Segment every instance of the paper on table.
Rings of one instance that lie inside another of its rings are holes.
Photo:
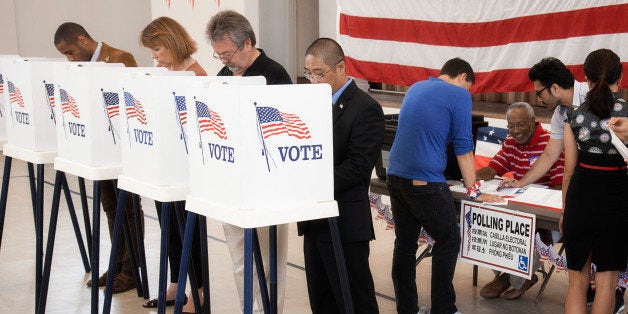
[[[508,205],[508,199],[514,197],[519,194],[523,192],[523,189],[517,188],[504,188],[498,191],[496,190],[501,180],[497,179],[493,179],[495,180],[485,181],[480,188],[481,192],[500,196],[505,199],[503,202],[496,202],[492,203],[484,202],[485,204],[496,205]],[[466,193],[466,188],[460,184],[450,185],[450,190],[456,192]]]
[[[516,196],[512,201],[520,203],[532,204],[541,207],[549,208],[553,210],[562,211],[562,192],[559,190],[548,189],[546,188],[528,187],[523,193]]]

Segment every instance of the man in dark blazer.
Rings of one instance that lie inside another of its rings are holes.
[[[305,76],[313,83],[328,83],[332,89],[332,100],[334,159],[334,197],[339,207],[339,228],[348,274],[355,313],[378,313],[378,307],[375,297],[374,285],[369,265],[369,241],[375,239],[368,197],[368,190],[372,171],[379,155],[385,132],[383,111],[380,105],[366,93],[358,88],[355,82],[347,76],[344,53],[339,44],[330,38],[319,38],[310,45],[306,52],[305,63]],[[329,226],[328,218],[298,223],[299,235],[304,235],[304,252],[308,290],[312,313],[344,313],[344,306]]]
[[[103,42],[98,42],[93,39],[82,26],[76,23],[66,22],[59,26],[54,36],[54,44],[58,51],[64,55],[70,61],[82,61],[87,62],[99,61],[109,63],[122,63],[128,67],[138,67],[132,54],[109,46]],[[112,290],[114,294],[134,289],[135,285],[130,261],[130,257],[123,234],[120,241],[120,247],[116,262],[116,271]],[[116,180],[106,180],[101,182],[101,203],[107,218],[110,238],[114,237],[113,233],[117,203]],[[133,242],[137,246],[136,230],[134,222],[134,213],[132,205],[132,196],[128,192],[126,210]],[[102,287],[106,285],[107,272],[98,279],[98,286]],[[142,209],[140,209],[142,223],[144,218]],[[91,279],[85,284],[91,288]]]

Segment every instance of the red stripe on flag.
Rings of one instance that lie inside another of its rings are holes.
[[[512,43],[549,40],[602,34],[621,33],[628,32],[628,23],[620,22],[625,20],[628,9],[628,4],[619,4],[592,8],[519,17],[489,22],[468,23],[438,22],[418,20],[365,17],[340,14],[340,34],[356,38],[418,43],[431,45],[465,47],[486,47]],[[550,23],[552,28],[547,29]]]
[[[418,81],[425,80],[430,76],[434,77],[438,77],[440,69],[434,69],[396,64],[382,63],[358,60],[346,56],[347,72],[350,76],[357,77],[370,81],[377,82],[385,82],[389,84],[402,85],[409,86]],[[496,70],[489,72],[475,72],[476,82],[473,86],[472,93],[496,92],[508,92],[533,91],[533,86],[528,77],[528,73],[529,69],[508,69]],[[584,81],[583,65],[567,66],[578,81]],[[622,80],[620,88],[628,88],[628,80]],[[628,62],[622,62],[624,69],[628,69]]]

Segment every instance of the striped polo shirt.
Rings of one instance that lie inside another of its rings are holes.
[[[541,125],[537,122],[534,134],[529,144],[524,146],[519,144],[509,135],[505,140],[500,151],[494,156],[489,165],[492,168],[501,176],[508,172],[512,172],[515,179],[519,180],[525,175],[544,150],[550,138],[550,132],[543,129]],[[564,154],[561,152],[559,159],[553,164],[548,173],[547,173],[535,183],[548,186],[562,185],[564,166]]]

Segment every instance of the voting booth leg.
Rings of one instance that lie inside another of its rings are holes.
[[[111,241],[112,246],[109,261],[105,292],[105,297],[103,307],[103,313],[110,313],[113,283],[115,274],[116,262],[116,256],[117,256],[120,239],[120,235],[122,227],[122,222],[125,215],[123,216],[126,199],[126,190],[119,190],[118,199],[118,203],[116,209],[116,213],[114,225],[113,237]]]
[[[253,280],[252,276],[253,272],[253,230],[255,229],[247,228],[244,231],[244,286],[244,314],[251,314],[253,309]]]
[[[202,270],[196,270],[194,266],[194,258],[190,255],[190,265],[185,273],[189,275],[190,284],[191,288],[192,300],[195,304],[195,308],[201,308],[200,298],[198,292],[198,283],[196,280],[196,276],[197,272]],[[185,237],[185,220],[183,212],[184,210],[182,205],[181,207],[182,202],[173,202],[176,218],[176,222],[178,225],[179,235],[179,239],[181,239],[181,246],[183,251],[183,240]],[[187,250],[191,252],[191,247]],[[196,230],[194,227],[192,233]]]
[[[98,287],[99,271],[99,256],[100,234],[100,189],[101,181],[94,181],[93,186],[93,193],[92,218],[93,222],[92,229],[92,247],[91,262],[92,270],[91,303],[91,314],[98,314],[99,305],[98,296],[99,291]]]
[[[141,287],[136,261],[133,253],[134,249],[130,235],[125,207],[126,201],[126,191],[119,188],[118,203],[116,208],[116,212],[111,250],[107,275],[107,279],[105,291],[105,297],[103,305],[103,313],[110,313],[113,290],[113,284],[116,268],[116,260],[119,250],[121,232],[123,231],[130,257],[131,267],[133,270],[133,275],[135,280],[136,288],[140,291]],[[142,296],[141,291],[138,292],[138,296]]]
[[[31,195],[31,199],[34,218],[35,220],[36,198],[36,193],[34,165],[31,162],[27,163],[27,167],[29,176],[29,184]],[[35,223],[36,225],[36,221],[34,221]]]
[[[61,186],[62,190],[63,190],[71,220],[74,230],[77,242],[84,267],[86,273],[89,273],[91,271],[87,253],[83,239],[75,209],[73,203],[72,199],[71,194],[65,173],[61,172]],[[87,227],[86,230],[90,230]]]
[[[423,259],[431,255],[431,253],[433,246],[431,245],[427,245],[427,246],[419,255],[416,259],[415,266],[416,267],[418,266]]]
[[[535,299],[535,304],[538,304],[543,293],[556,267],[555,265],[552,265],[545,278]],[[565,247],[563,243],[558,253],[558,255],[562,255],[564,251]]]
[[[478,267],[479,266],[475,265],[473,267],[473,272],[472,283],[474,287],[477,286],[478,269]]]
[[[0,246],[1,248],[3,230],[4,222],[6,211],[7,198],[8,194],[9,182],[12,161],[12,157],[6,156],[4,164],[4,169],[2,181],[2,186],[0,196]]]
[[[267,286],[265,277],[265,273],[258,236],[256,229],[253,229],[253,254],[260,290],[260,294],[261,294],[264,313],[270,313],[269,294]]]
[[[329,223],[334,251],[336,256],[336,260],[343,297],[346,313],[354,313],[354,311],[348,277],[340,235],[338,226],[338,222],[337,217],[329,217]]]
[[[40,294],[40,298],[36,307],[36,314],[45,313],[45,308],[47,300],[47,294],[48,290],[51,266],[56,230],[59,207],[63,173],[60,171],[56,171],[55,182],[53,194],[52,207],[50,217],[50,222],[48,235],[48,239],[45,257],[44,266],[42,277],[42,284]]]
[[[133,204],[134,215],[136,230],[136,234],[138,247],[138,251],[140,262],[141,273],[142,279],[142,285],[143,299],[148,300],[150,295],[149,293],[148,280],[146,258],[144,240],[144,233],[142,221],[142,214],[140,211],[140,202],[138,194],[133,194],[132,198]]]
[[[44,313],[47,300],[47,298],[53,253],[56,234],[56,228],[58,220],[59,205],[60,201],[61,189],[63,189],[73,223],[76,236],[86,273],[90,271],[90,269],[87,255],[78,226],[78,222],[71,199],[70,192],[65,174],[60,171],[56,171],[50,220],[49,230],[43,270],[42,275],[42,280],[40,296],[37,311],[39,313]]]
[[[44,164],[37,164],[36,193],[36,227],[35,225],[36,233],[36,293],[35,297],[36,311],[38,306],[41,289],[41,284],[43,260],[43,196],[44,188],[43,190],[44,176]]]
[[[270,246],[269,244],[270,274],[270,314],[277,314],[277,225],[269,226],[269,238]]]
[[[92,253],[92,236],[91,227],[88,204],[86,190],[85,182],[84,178],[80,177],[78,179],[82,211],[83,213],[83,217],[86,233],[86,238],[88,249],[89,256],[91,257]]]
[[[179,273],[178,278],[178,282],[174,313],[181,313],[183,306],[183,301],[185,296],[186,280],[188,269],[190,263],[192,240],[193,242],[194,226],[197,214],[192,212],[188,212],[186,222],[184,235]]]
[[[211,313],[210,298],[209,266],[208,263],[208,255],[207,232],[206,217],[201,215],[199,218],[200,238],[201,237],[200,241],[203,281],[203,297],[204,301],[202,311],[205,314]]]
[[[161,233],[159,278],[158,295],[158,313],[165,313],[166,303],[166,292],[168,281],[167,282],[168,260],[168,244],[170,217],[170,203],[162,202],[161,217]]]
[[[125,209],[122,214],[123,218],[122,224],[124,233],[124,237],[126,242],[126,247],[129,253],[131,267],[135,283],[136,290],[138,297],[143,297],[143,291],[142,280],[139,273],[138,261],[136,260],[135,249],[133,243],[133,239],[131,238],[131,234],[130,227],[126,211]],[[118,254],[116,251],[116,256]]]

